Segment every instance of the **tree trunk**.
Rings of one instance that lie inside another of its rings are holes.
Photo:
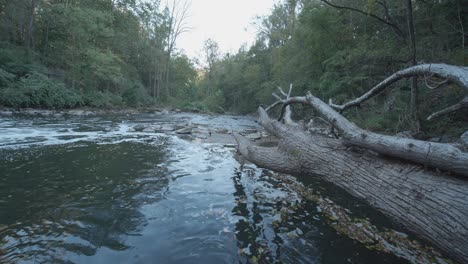
[[[248,140],[236,134],[239,152],[248,160],[262,167],[289,174],[317,177],[337,185],[350,194],[365,201],[422,238],[431,243],[457,261],[467,263],[468,259],[468,182],[460,178],[451,177],[427,170],[420,166],[403,162],[367,152],[358,152],[350,150],[343,140],[333,139],[317,134],[309,134],[299,129],[288,126],[270,118],[263,108],[259,108],[259,122],[266,130],[280,139],[278,147],[270,148],[255,146]]]
[[[35,14],[36,4],[37,6],[37,0],[31,0],[31,8],[30,13],[27,30],[27,34],[25,43],[28,50],[28,53],[30,49],[33,48],[33,30]]]
[[[345,118],[319,99],[308,93],[306,97],[294,97],[281,101],[284,103],[283,108],[287,107],[290,103],[298,103],[310,105],[334,127],[338,130],[343,139],[343,144],[347,146],[353,146],[367,149],[381,154],[431,167],[440,168],[457,174],[461,176],[468,177],[468,153],[464,151],[457,146],[450,144],[430,142],[420,140],[377,134],[360,128]]]
[[[49,33],[50,23],[49,19],[47,19],[46,26],[45,38],[44,49],[44,57],[47,57],[48,56],[49,42]]]
[[[411,78],[411,94],[410,105],[411,119],[413,120],[414,124],[413,128],[415,132],[419,132],[420,128],[419,112],[418,97],[418,79],[416,75]],[[416,57],[416,43],[414,29],[413,9],[412,4],[412,0],[407,0],[407,21],[410,41],[409,41],[411,53],[411,66],[417,66]]]

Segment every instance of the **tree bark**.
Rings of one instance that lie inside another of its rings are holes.
[[[406,138],[377,134],[360,128],[345,118],[319,99],[313,96],[309,93],[306,97],[292,97],[283,101],[283,108],[292,103],[296,103],[307,104],[311,106],[331,124],[339,131],[343,139],[343,143],[347,146],[354,146],[363,148],[374,151],[381,154],[431,167],[440,168],[468,178],[468,153],[455,146],[450,144],[430,142]]]
[[[317,134],[309,134],[299,129],[292,129],[287,125],[271,119],[263,108],[259,108],[259,123],[269,132],[279,138],[279,146],[272,148],[255,146],[248,140],[238,135],[235,136],[238,143],[238,151],[248,160],[262,167],[289,174],[317,177],[332,183],[354,196],[365,201],[422,238],[431,243],[456,261],[468,263],[468,182],[463,178],[452,177],[424,169],[424,167],[368,152],[358,152],[350,150],[349,145],[346,139],[333,139]],[[329,121],[331,116],[344,118],[318,99],[314,97],[292,97],[287,100],[311,104],[313,108],[322,114],[328,112],[330,116],[325,116]],[[340,132],[346,133],[347,126],[349,121],[337,120],[335,124],[342,125]],[[379,142],[369,142],[369,144],[379,144]]]

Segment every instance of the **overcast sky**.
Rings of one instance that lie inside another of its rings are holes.
[[[219,45],[222,53],[231,52],[235,52],[240,48],[243,43],[251,44],[254,40],[256,31],[253,25],[254,19],[257,15],[263,16],[268,14],[276,0],[188,0],[190,4],[189,13],[190,16],[186,23],[192,27],[190,31],[181,35],[176,44],[179,49],[183,49],[190,58],[199,57],[203,57],[202,52],[203,43],[206,39],[211,38],[215,40]]]

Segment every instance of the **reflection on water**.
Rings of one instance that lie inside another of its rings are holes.
[[[0,210],[0,224],[8,226],[2,233],[4,243],[2,247],[6,254],[3,261],[31,259],[37,262],[62,259],[69,252],[90,256],[95,254],[98,248],[103,247],[118,251],[129,249],[121,235],[139,235],[140,228],[147,221],[138,208],[143,204],[156,202],[162,198],[168,186],[167,168],[157,165],[164,162],[167,144],[148,144],[123,142],[119,144],[110,144],[100,145],[93,143],[15,150],[13,161],[5,160],[0,161],[0,167],[3,175],[0,180],[1,197]],[[6,151],[5,155],[10,157],[14,154]]]
[[[74,120],[0,120],[0,209],[0,263],[279,263],[394,263],[402,261],[392,256],[378,254],[336,233],[317,212],[316,205],[301,199],[270,172],[238,161],[233,150],[220,144],[204,144],[162,134],[129,132],[128,128],[136,123],[191,122],[217,127],[229,127],[234,130],[253,125],[251,121],[229,117],[212,117],[197,115],[178,115],[169,120],[156,116],[141,116],[133,120],[113,118]]]

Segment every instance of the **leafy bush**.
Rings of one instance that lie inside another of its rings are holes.
[[[0,87],[5,87],[11,85],[12,82],[14,81],[15,75],[4,70],[0,68]]]
[[[222,91],[218,90],[217,90],[206,98],[203,102],[207,109],[213,112],[218,112],[216,113],[224,112],[223,106],[225,105],[225,98]]]
[[[123,101],[121,96],[107,92],[102,92],[93,90],[93,91],[88,92],[83,95],[84,104],[88,106],[99,108],[110,108],[114,106],[119,106],[123,104]]]
[[[135,106],[146,105],[151,103],[151,101],[150,97],[147,92],[142,85],[137,83],[137,84],[130,85],[132,86],[123,92],[122,97],[124,103],[129,106]]]
[[[210,111],[209,110],[206,105],[202,102],[198,101],[193,101],[195,102],[185,103],[187,104],[183,105],[183,108],[190,110],[198,110],[204,112]]]
[[[74,91],[66,88],[63,82],[51,79],[46,76],[39,73],[32,73],[20,78],[20,79],[7,87],[0,90],[0,103],[4,105],[17,108],[24,107],[42,107],[51,109],[56,108],[70,108],[78,106],[82,104],[81,96]]]

